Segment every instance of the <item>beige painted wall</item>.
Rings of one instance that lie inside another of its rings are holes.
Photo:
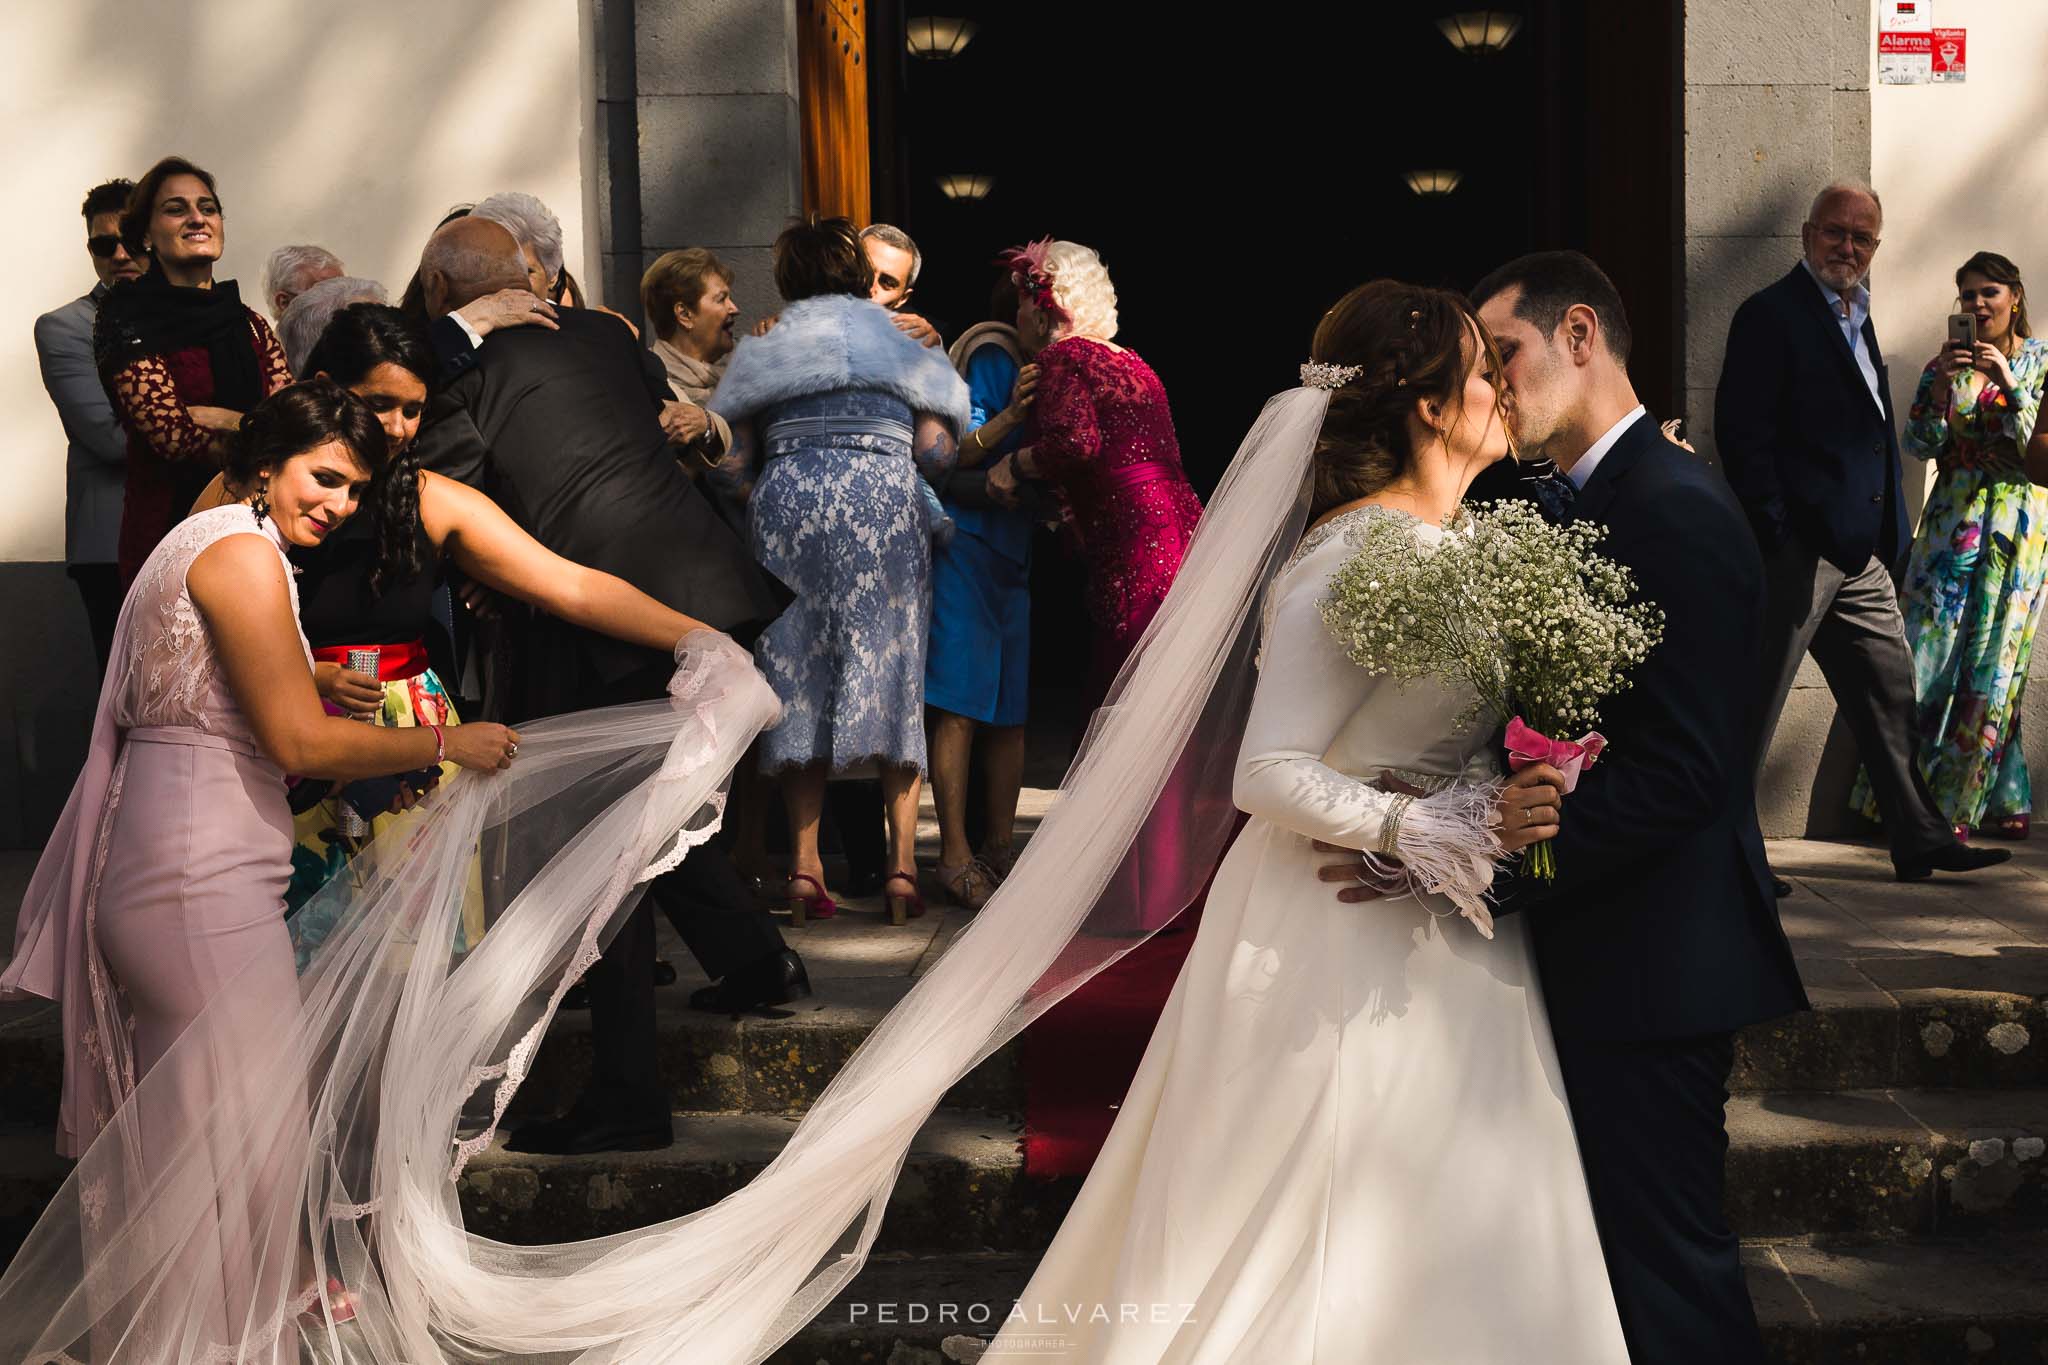
[[[1954,306],[1953,270],[1978,249],[1996,250],[2012,258],[2035,287],[2037,330],[2048,335],[2048,157],[2042,154],[2043,127],[2048,125],[2048,5],[2000,0],[1934,0],[1935,24],[1968,29],[1968,80],[1961,85],[1871,86],[1872,179],[1885,203],[1885,233],[1873,276],[1873,314],[1889,360],[1893,396],[1903,419],[1921,370],[1945,336],[1945,318]]]
[[[93,282],[77,208],[89,186],[113,175],[138,176],[160,154],[185,154],[217,175],[227,216],[222,278],[235,278],[258,311],[262,263],[276,244],[313,240],[339,253],[353,273],[377,277],[397,296],[427,233],[449,205],[508,188],[535,192],[562,218],[570,269],[594,287],[600,275],[590,222],[596,182],[591,124],[589,0],[352,0],[345,5],[283,0],[16,0],[0,10],[0,130],[4,128],[14,227],[10,286],[0,298],[0,410],[5,410],[8,496],[0,501],[0,562],[61,560],[65,461],[62,431],[39,383],[31,332],[34,316],[83,293]]]

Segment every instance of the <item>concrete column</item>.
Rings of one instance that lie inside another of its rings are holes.
[[[1799,231],[1813,194],[1832,179],[1869,179],[1871,164],[1871,85],[1875,43],[1871,0],[1826,0],[1796,5],[1764,0],[1686,0],[1684,22],[1684,369],[1689,436],[1705,459],[1715,460],[1711,414],[1730,320],[1743,299],[1787,271],[1800,257]],[[1760,814],[1766,835],[1832,834],[1857,828],[1845,805],[1854,770],[1853,748],[1844,734],[1831,737],[1835,706],[1823,680],[1809,658],[1785,708],[1759,789]]]
[[[638,235],[633,243],[620,235],[617,268],[623,277],[630,257],[635,289],[640,269],[664,251],[689,246],[710,247],[732,270],[744,326],[780,305],[770,277],[770,246],[802,204],[795,0],[606,0],[631,5],[635,18],[633,38],[634,102],[637,117]]]

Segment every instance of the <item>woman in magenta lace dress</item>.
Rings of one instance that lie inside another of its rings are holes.
[[[1006,255],[1020,292],[1018,330],[1023,350],[1041,369],[1024,445],[989,469],[988,486],[1000,497],[1021,477],[1041,480],[1058,492],[1081,539],[1088,566],[1088,609],[1094,632],[1087,692],[1090,709],[1100,703],[1171,587],[1203,509],[1183,471],[1167,395],[1159,378],[1137,354],[1112,342],[1118,327],[1116,295],[1108,274],[1095,250],[1067,241],[1040,241]],[[1171,777],[1124,872],[1140,929],[1156,929],[1182,910],[1177,894],[1185,784]],[[1166,875],[1147,878],[1146,866],[1159,867]]]
[[[1040,378],[1023,446],[988,471],[992,490],[1014,489],[1018,477],[1040,479],[1056,490],[1069,510],[1085,551],[1089,570],[1088,608],[1095,632],[1089,684],[1090,703],[1098,703],[1171,587],[1202,507],[1183,471],[1167,395],[1158,377],[1136,353],[1113,343],[1118,326],[1115,290],[1096,251],[1069,241],[1041,241],[1006,255],[1020,290],[1018,329],[1023,350],[1040,365]]]

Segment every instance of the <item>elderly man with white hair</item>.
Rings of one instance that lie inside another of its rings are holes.
[[[287,308],[297,296],[315,284],[346,275],[344,264],[335,254],[323,247],[311,244],[295,244],[278,247],[269,257],[264,270],[264,292],[273,320],[281,322]]]
[[[559,218],[532,193],[508,191],[490,195],[475,206],[471,215],[497,223],[509,230],[528,259],[528,272],[535,294],[560,303],[563,282],[564,234]]]
[[[385,287],[375,280],[343,275],[322,280],[299,293],[284,310],[278,321],[278,336],[284,347],[290,369],[295,377],[304,377],[304,365],[332,319],[343,308],[356,302],[389,303]]]
[[[1892,570],[1909,543],[1909,518],[1892,399],[1870,310],[1869,272],[1884,228],[1881,201],[1869,185],[1836,182],[1818,192],[1802,225],[1802,256],[1781,279],[1747,298],[1732,318],[1715,404],[1715,436],[1727,480],[1741,501],[1763,550],[1767,589],[1762,675],[1758,680],[1759,771],[1801,661],[1811,651],[1856,739],[1901,881],[1979,870],[2009,858],[2009,852],[1959,844],[1917,764],[1915,681]]]

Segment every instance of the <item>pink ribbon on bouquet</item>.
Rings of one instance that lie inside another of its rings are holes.
[[[1594,764],[1607,742],[1598,732],[1589,732],[1577,741],[1550,738],[1533,729],[1517,715],[1506,726],[1505,741],[1511,768],[1517,772],[1534,763],[1548,763],[1563,772],[1565,793],[1574,792],[1581,772]]]

